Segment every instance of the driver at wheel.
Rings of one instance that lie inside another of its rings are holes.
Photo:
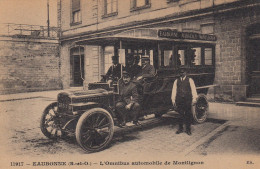
[[[180,115],[179,124],[179,128],[175,134],[179,134],[183,132],[183,123],[185,123],[186,127],[186,133],[191,136],[191,129],[192,115],[191,108],[192,104],[195,104],[197,97],[196,87],[194,83],[193,79],[186,76],[187,75],[186,70],[182,69],[180,71],[180,78],[176,79],[174,82],[173,86],[171,100],[172,98],[172,104],[177,107],[177,111]]]
[[[112,56],[112,61],[113,65],[111,66],[110,67],[107,72],[106,75],[104,75],[102,80],[100,81],[104,81],[110,83],[118,80],[119,78],[120,80],[121,74],[121,64],[118,63],[118,56]]]
[[[120,127],[125,126],[126,122],[126,116],[128,113],[131,117],[132,115],[133,123],[133,124],[137,125],[141,125],[140,124],[138,121],[138,117],[140,113],[141,108],[140,104],[141,98],[136,85],[135,83],[131,82],[131,79],[130,74],[125,71],[123,71],[123,83],[121,87],[120,88],[120,96],[119,100],[116,104],[116,110],[118,114],[121,119],[121,122]]]

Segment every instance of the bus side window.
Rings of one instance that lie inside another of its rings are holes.
[[[104,73],[106,73],[111,65],[112,65],[112,57],[114,54],[114,50],[113,46],[106,46],[104,52],[104,64],[105,66]]]
[[[178,50],[178,54],[180,62],[180,65],[186,65],[187,63],[187,61],[185,61],[185,50]]]
[[[212,65],[212,48],[205,48],[205,65]]]
[[[192,61],[192,64],[195,65],[201,65],[202,61],[201,63],[201,48],[199,47],[195,48],[191,48],[194,50],[194,57]]]
[[[173,66],[172,50],[164,50],[164,66],[167,66],[165,67],[169,66],[171,66],[169,67]]]

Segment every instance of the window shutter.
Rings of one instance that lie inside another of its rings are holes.
[[[80,0],[72,0],[72,10],[73,12],[79,10],[80,10]]]

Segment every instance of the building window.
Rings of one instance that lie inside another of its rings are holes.
[[[81,22],[81,17],[80,4],[80,0],[72,0],[72,15],[71,24],[73,25],[82,23]]]
[[[151,7],[150,0],[131,0],[131,11],[138,10],[142,9],[149,8]]]
[[[103,17],[107,17],[117,15],[118,13],[118,1],[116,0],[104,0],[104,10]]]
[[[77,23],[81,22],[81,16],[80,11],[74,11],[73,14],[73,23]]]

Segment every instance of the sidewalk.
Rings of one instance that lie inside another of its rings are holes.
[[[260,129],[260,107],[239,106],[235,105],[237,104],[225,103],[218,103],[210,102],[209,105],[209,116],[207,117],[217,119],[227,120],[231,122],[230,125],[242,126],[246,126]]]
[[[189,155],[204,155],[202,156],[211,155],[226,155],[230,156],[237,155],[245,156],[246,155],[251,155],[249,156],[255,155],[259,156],[260,152],[260,148],[259,144],[260,138],[260,107],[256,107],[238,106],[234,104],[218,103],[210,103],[210,107],[209,118],[227,120],[229,121],[223,126],[221,130],[219,130],[214,133],[209,137],[203,140]]]

